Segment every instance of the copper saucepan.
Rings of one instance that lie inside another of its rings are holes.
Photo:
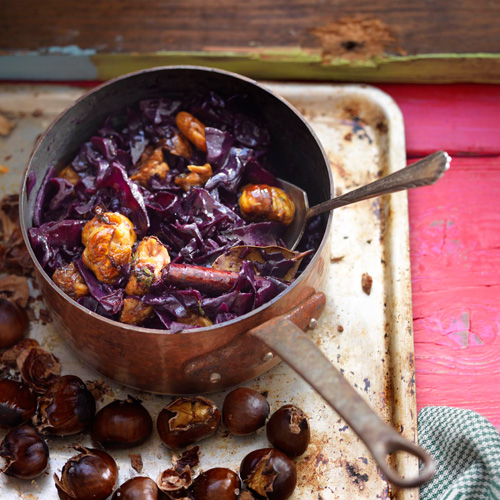
[[[159,97],[172,92],[207,92],[211,90],[227,95],[245,93],[253,98],[270,129],[273,145],[270,154],[278,168],[278,175],[305,190],[314,205],[330,199],[333,192],[333,181],[327,157],[315,134],[300,114],[284,100],[253,80],[220,70],[197,67],[180,66],[149,69],[114,79],[92,90],[59,116],[40,139],[31,157],[23,181],[20,198],[20,217],[23,236],[35,265],[35,272],[43,296],[55,319],[56,326],[64,338],[83,361],[103,374],[123,384],[143,390],[167,394],[179,394],[213,392],[242,383],[267,371],[283,359],[320,393],[363,440],[390,481],[399,487],[416,487],[431,478],[434,472],[434,463],[428,454],[382,421],[340,374],[303,331],[313,325],[324,309],[325,295],[319,292],[326,273],[326,242],[332,222],[332,213],[324,215],[322,221],[323,239],[311,262],[299,278],[284,292],[268,303],[250,313],[224,324],[175,334],[118,323],[85,309],[62,292],[40,266],[29,243],[27,228],[31,227],[35,195],[49,166],[63,167],[72,159],[80,144],[88,140],[109,115],[115,115],[143,99]],[[406,451],[423,460],[424,467],[417,478],[403,478],[387,464],[387,455],[398,450]],[[26,181],[31,172],[37,176],[32,195],[28,197]]]

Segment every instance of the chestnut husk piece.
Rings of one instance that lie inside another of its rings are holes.
[[[244,436],[252,434],[265,425],[270,409],[269,404],[262,394],[252,389],[246,388],[237,388],[229,393],[226,397],[224,401],[222,413],[223,417],[223,422],[229,432],[237,436]]]
[[[151,479],[147,477],[138,476],[130,479],[121,485],[114,493],[111,500],[158,500],[162,498],[161,492],[160,492],[156,483]]]
[[[168,498],[179,499],[189,498],[189,493],[188,489],[192,483],[192,472],[191,467],[187,466],[181,471],[174,469],[168,469],[161,472],[157,478],[156,483],[160,491],[164,493]]]
[[[26,384],[8,379],[0,379],[0,428],[6,429],[20,425],[31,419],[35,412],[37,403],[35,397]]]
[[[296,486],[297,480],[297,474],[295,465],[289,457],[279,450],[272,448],[266,448],[253,451],[246,456],[242,461],[240,467],[240,475],[243,481],[250,490],[263,498],[270,500],[285,500],[291,496]]]
[[[241,484],[239,476],[231,470],[226,468],[214,468],[206,471],[196,477],[190,488],[190,492],[193,500],[236,500],[241,490]]]
[[[306,450],[310,441],[310,430],[308,420],[306,416],[302,410],[294,405],[289,404],[281,407],[272,415],[267,424],[266,428],[267,438],[272,445],[292,458],[302,455]]]
[[[61,370],[61,365],[57,357],[56,357],[41,347],[34,346],[23,350],[16,359],[16,363],[19,371],[23,379],[33,390],[39,394],[43,394],[51,384],[55,380],[60,376]]]
[[[94,442],[105,448],[129,448],[137,446],[145,442],[150,436],[152,432],[153,426],[152,418],[146,408],[142,405],[140,400],[136,399],[129,395],[126,400],[116,400],[103,407],[96,415],[93,422],[91,430],[91,437]]]
[[[0,324],[2,325],[0,331],[0,349],[4,349],[12,346],[22,339],[28,331],[29,327],[29,319],[25,310],[14,303],[0,297]]]
[[[175,450],[180,449],[203,439],[210,437],[216,432],[221,420],[221,413],[213,402],[200,396],[186,398],[178,398],[162,409],[157,419],[157,429],[161,439],[168,448]]]
[[[96,407],[95,400],[92,394],[86,387],[83,381],[78,377],[71,375],[66,375],[55,380],[44,395],[39,398],[38,404],[38,408],[35,420],[37,427],[41,432],[59,436],[63,436],[76,434],[84,430],[89,427],[95,414]]]
[[[1,357],[1,362],[11,367],[17,367],[17,359],[22,352],[27,349],[31,347],[40,347],[38,341],[32,338],[24,338],[8,349],[4,351]]]
[[[173,457],[172,459],[175,471],[176,470],[179,472],[183,471],[186,466],[188,466],[192,469],[198,465],[200,461],[200,457],[199,446],[194,446],[193,448],[186,450],[177,458]]]
[[[118,469],[116,463],[112,457],[104,451],[95,449],[90,449],[82,447],[74,447],[79,454],[70,458],[63,467],[60,480],[56,473],[54,476],[55,484],[60,500],[105,500],[113,491],[118,475]]]
[[[3,440],[0,445],[0,457],[4,458],[5,464],[0,470],[7,475],[13,477],[30,480],[39,476],[46,470],[49,460],[49,450],[47,445],[43,439],[35,429],[27,425],[23,425],[9,431]]]

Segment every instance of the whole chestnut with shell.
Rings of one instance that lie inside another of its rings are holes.
[[[239,436],[245,436],[254,433],[260,428],[264,426],[270,410],[269,404],[262,394],[252,389],[246,388],[237,388],[229,393],[225,398],[222,411],[223,415],[223,422],[227,429],[233,434]]]
[[[104,500],[112,493],[118,476],[118,469],[114,460],[110,455],[103,451],[95,449],[89,449],[82,447],[75,447],[79,454],[70,458],[63,467],[60,480],[56,473],[54,476],[55,484],[60,500]]]
[[[138,476],[130,479],[121,485],[114,493],[111,500],[158,500],[163,498],[156,484],[152,479],[147,477]]]
[[[282,451],[290,457],[294,458],[303,454],[306,450],[310,441],[310,430],[308,420],[306,416],[302,410],[296,406],[289,404],[281,407],[273,414],[267,423],[266,431],[269,442],[276,448]]]
[[[231,470],[226,468],[214,468],[206,471],[196,477],[190,488],[190,492],[193,500],[236,500],[240,492],[241,485],[239,476]]]
[[[0,428],[6,429],[17,426],[26,422],[34,415],[36,408],[36,398],[26,384],[8,379],[0,379]]]
[[[157,429],[161,439],[168,448],[175,450],[183,448],[189,445],[213,435],[217,430],[220,424],[221,418],[220,412],[213,402],[200,396],[185,398],[178,398],[168,405],[164,407],[158,416],[157,421]]]
[[[39,476],[47,469],[49,458],[49,450],[47,445],[43,439],[34,428],[27,425],[23,425],[9,431],[3,440],[0,445],[0,471],[9,476],[30,480]]]
[[[95,416],[91,429],[91,437],[94,442],[105,448],[126,448],[138,446],[146,441],[150,436],[152,432],[153,424],[151,417],[146,408],[142,405],[140,400],[128,396],[127,400],[116,400],[103,407]]]
[[[279,450],[272,448],[266,448],[253,451],[246,456],[242,461],[240,467],[240,475],[243,481],[251,491],[263,498],[270,500],[286,500],[291,496],[296,486],[297,480],[297,474],[295,465],[289,457]]]
[[[26,311],[14,303],[0,297],[0,325],[2,325],[0,331],[0,349],[5,349],[15,344],[25,336],[29,328],[29,320]]]
[[[50,385],[47,391],[43,396],[39,398],[36,419],[37,428],[42,432],[60,436],[72,435],[82,431],[89,427],[95,414],[96,407],[94,397],[80,378],[72,375],[67,375],[58,378]]]

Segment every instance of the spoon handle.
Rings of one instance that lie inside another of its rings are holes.
[[[430,185],[438,181],[449,167],[451,159],[447,152],[439,151],[428,156],[420,160],[415,163],[369,184],[354,190],[310,208],[307,212],[306,219],[334,209],[360,201],[379,196],[413,188]]]

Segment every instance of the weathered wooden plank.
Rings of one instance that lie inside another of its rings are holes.
[[[474,409],[490,419],[496,426],[500,426],[500,392],[500,312],[498,306],[500,302],[500,156],[488,158],[453,158],[451,170],[434,186],[409,192],[409,198],[414,327],[418,402],[419,407],[430,405],[448,405]]]
[[[315,29],[328,25],[326,32],[334,45],[338,34],[338,49],[349,55],[374,50],[377,44],[381,44],[380,48],[394,54],[400,53],[399,48],[409,54],[462,53],[499,53],[500,3],[487,0],[442,0],[438,2],[412,2],[408,0],[358,0],[327,2],[320,0],[255,0],[243,3],[231,0],[192,0],[188,2],[156,0],[138,2],[134,0],[80,1],[76,0],[36,2],[32,0],[1,1],[0,47],[7,51],[30,50],[48,50],[54,46],[62,47],[72,45],[101,52],[155,52],[161,50],[201,51],[211,47],[222,49],[278,46],[283,47],[321,47],[321,42],[330,45],[324,36],[319,38],[313,34]]]

